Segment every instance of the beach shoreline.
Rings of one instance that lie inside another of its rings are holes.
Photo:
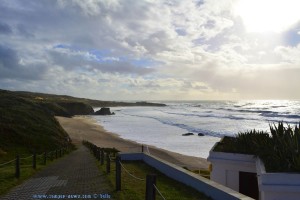
[[[69,135],[75,145],[80,145],[82,140],[86,140],[91,142],[100,147],[112,148],[114,147],[122,152],[142,152],[142,144],[138,143],[134,141],[124,139],[118,136],[118,134],[109,132],[100,125],[95,120],[88,116],[76,116],[71,118],[61,117],[55,117],[61,125]],[[177,165],[181,167],[186,167],[191,170],[203,169],[207,169],[210,163],[204,158],[202,158],[184,155],[159,148],[152,146],[144,146],[144,151],[169,162]]]

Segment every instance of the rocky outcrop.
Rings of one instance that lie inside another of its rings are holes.
[[[110,108],[106,108],[104,107],[94,113],[96,115],[114,115],[114,112],[112,112],[111,113]]]
[[[184,133],[186,134],[182,134],[182,136],[186,136],[195,135],[192,133]]]
[[[190,133],[185,133],[181,135],[183,136],[188,136],[195,135],[194,133],[188,132]],[[205,136],[203,135],[205,134],[201,133],[196,134],[199,136]]]

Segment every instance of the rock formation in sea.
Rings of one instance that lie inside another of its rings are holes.
[[[110,111],[110,108],[106,108],[104,107],[94,113],[96,115],[114,115],[115,113]]]

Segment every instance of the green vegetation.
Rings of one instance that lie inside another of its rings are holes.
[[[64,95],[58,95],[39,93],[35,93],[29,92],[19,91],[17,92],[13,92],[17,95],[24,98],[34,100],[35,102],[39,102],[41,103],[45,102],[50,103],[58,103],[61,109],[62,106],[65,110],[67,108],[63,105],[66,103],[75,102],[73,103],[78,103],[86,105],[90,107],[107,107],[128,106],[166,106],[165,104],[155,103],[143,102],[145,101],[139,102],[125,102],[109,101],[105,101],[95,100],[84,98],[80,98]]]
[[[116,191],[112,194],[113,198],[124,200],[134,200],[145,199],[146,185],[146,174],[156,174],[157,176],[156,185],[162,194],[166,199],[179,200],[209,200],[212,199],[199,192],[190,187],[176,181],[168,177],[141,161],[122,161],[122,167],[125,167],[125,169],[121,168],[121,191]],[[111,173],[107,174],[107,179],[111,185],[111,187],[116,188],[115,182],[116,178],[116,174],[115,153],[119,151],[114,148],[104,148],[105,151],[110,153],[110,157],[113,161],[111,163],[110,169]],[[82,141],[83,144],[90,149],[91,153],[93,153],[95,157],[98,155],[97,151],[98,147],[95,145],[87,141]],[[106,160],[104,165],[100,165],[99,161],[97,161],[97,165],[102,172],[106,173]],[[155,197],[158,199],[162,199],[157,192]],[[203,173],[209,173],[207,170]],[[138,178],[138,179],[132,177],[132,175]],[[142,179],[144,180],[137,180]]]
[[[107,102],[73,97],[62,95],[55,95],[38,93],[24,92],[13,92],[0,89],[0,192],[2,194],[12,187],[19,184],[37,171],[32,169],[29,164],[25,167],[21,167],[21,176],[18,180],[14,176],[15,167],[13,162],[5,166],[1,166],[2,164],[15,159],[16,155],[20,155],[22,158],[25,155],[31,155],[35,152],[40,155],[43,152],[48,152],[59,149],[71,144],[71,141],[68,135],[60,125],[54,116],[61,116],[70,117],[78,114],[83,115],[95,113],[92,106],[118,106],[141,105],[139,104],[129,103]],[[116,149],[105,149],[105,151],[111,151],[117,153]],[[43,166],[38,165],[37,170],[41,169]]]
[[[70,117],[73,115],[85,115],[91,114],[95,113],[91,105],[79,98],[77,98],[61,95],[56,95],[39,93],[23,92],[12,92],[10,91],[0,90],[0,94],[4,94],[12,96],[23,99],[35,104],[36,105],[38,105],[50,113],[50,114],[58,116]]]
[[[97,106],[101,107],[110,106],[163,106],[163,104],[156,104],[144,102],[130,103],[121,102],[101,101],[82,98],[77,98],[64,95],[56,95],[39,93],[25,92],[21,91],[15,92],[4,90],[0,90],[0,162],[12,159],[16,154],[37,152],[50,151],[59,147],[65,146],[70,140],[66,132],[62,128],[55,118],[54,116],[59,116],[70,117],[74,115],[87,115],[95,113],[92,106]]]
[[[25,160],[21,160],[21,175],[19,179],[15,178],[15,162],[2,166],[2,164],[15,159],[16,155],[18,155],[23,158],[34,153],[40,154],[44,152],[49,152],[70,145],[70,139],[67,133],[63,129],[53,115],[61,112],[63,117],[65,115],[70,115],[67,109],[57,104],[50,102],[41,102],[35,97],[31,97],[14,92],[0,90],[0,194],[4,194],[10,188],[19,184],[35,173],[37,171],[32,168],[32,158]],[[40,158],[37,164],[37,170],[40,170],[44,166],[40,163],[42,159]]]
[[[10,189],[20,184],[25,180],[32,176],[36,171],[38,171],[44,167],[45,166],[38,165],[36,170],[35,170],[31,167],[23,167],[21,170],[21,175],[19,179],[15,178],[15,173],[14,175],[15,169],[14,163],[10,164],[10,165],[0,168],[0,195],[3,195],[9,191],[9,189]]]
[[[18,96],[10,92],[0,91],[0,96],[0,164],[8,160],[14,159],[16,154],[31,154],[34,152],[40,153],[46,151],[51,151],[68,145],[70,140],[68,134],[63,129],[51,113],[45,108],[35,102]]]
[[[270,134],[265,132],[259,131],[254,130],[243,133],[239,133],[236,137],[224,137],[222,141],[217,144],[214,151],[218,151],[234,153],[249,154],[257,156],[264,162],[266,170],[269,172],[300,172],[300,135],[299,126],[296,125],[293,129],[290,125],[284,126],[282,122],[279,122],[277,126],[275,124],[270,126]]]
[[[141,161],[122,161],[123,165],[126,169],[130,173],[139,178],[146,179],[147,174],[157,174],[157,187],[166,199],[179,200],[205,200],[212,199],[197,191],[190,187],[171,179],[148,165]],[[145,179],[144,181],[135,179],[126,173],[122,167],[122,171],[121,178],[122,188],[120,192],[115,192],[114,196],[117,196],[117,199],[124,200],[134,200],[145,199],[146,183]],[[111,172],[112,173],[108,174],[108,178],[115,189],[115,166],[114,162],[111,166]],[[104,173],[106,169],[105,165],[99,167]],[[158,193],[156,193],[157,199],[162,199]]]

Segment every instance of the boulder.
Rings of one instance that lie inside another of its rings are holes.
[[[204,136],[204,134],[202,133],[198,133],[198,136]]]
[[[186,136],[195,135],[192,133],[184,133],[186,134],[182,134],[182,136]]]
[[[115,113],[111,113],[110,108],[106,108],[104,107],[99,110],[95,112],[95,115],[112,115]]]

